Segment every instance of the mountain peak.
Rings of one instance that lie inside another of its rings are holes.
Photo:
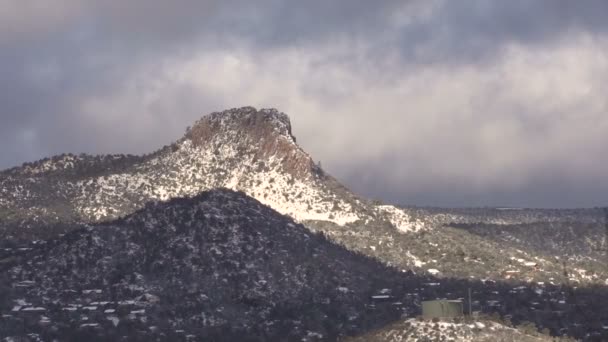
[[[248,105],[247,107],[235,108],[209,114],[197,121],[188,132],[186,136],[192,140],[195,145],[203,145],[213,138],[214,135],[219,134],[233,133],[239,135],[247,134],[250,138],[261,139],[271,137],[283,137],[295,143],[295,138],[291,133],[291,123],[289,117],[285,114],[273,108],[263,109],[258,110]]]
[[[270,162],[275,161],[281,165],[283,170],[295,177],[306,178],[313,176],[315,165],[311,157],[296,144],[296,140],[291,131],[291,123],[289,117],[276,109],[257,109],[253,107],[241,107],[212,113],[201,118],[187,132],[185,137],[186,141],[190,141],[194,148],[215,151],[223,160],[227,156],[235,157],[241,159],[251,157],[255,160]]]

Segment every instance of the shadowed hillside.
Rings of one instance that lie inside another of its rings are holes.
[[[5,336],[23,336],[24,332],[36,334],[46,340],[56,337],[78,340],[86,338],[144,340],[159,338],[165,340],[196,339],[235,340],[334,340],[341,336],[354,336],[420,314],[420,300],[464,297],[468,288],[473,288],[474,309],[497,314],[515,324],[532,321],[541,329],[582,337],[589,331],[601,331],[601,321],[608,319],[601,306],[602,298],[608,298],[605,288],[570,288],[546,286],[541,291],[533,284],[513,284],[437,278],[398,270],[348,250],[241,193],[217,189],[194,197],[149,204],[135,214],[110,222],[77,229],[61,238],[35,248],[15,266],[5,270],[0,299],[3,316],[1,330]],[[387,298],[376,300],[373,295],[388,294]]]

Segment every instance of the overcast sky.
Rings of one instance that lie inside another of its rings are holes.
[[[181,137],[186,127],[208,112],[249,105],[259,108],[274,107],[290,115],[297,141],[332,174],[361,195],[392,202],[415,205],[467,206],[591,207],[608,205],[608,0],[423,0],[419,1],[319,0],[295,1],[108,0],[0,0],[0,169],[60,153],[139,153],[152,151]]]

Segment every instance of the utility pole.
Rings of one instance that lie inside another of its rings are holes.
[[[606,251],[607,264],[608,266],[608,247],[605,245],[608,244],[608,207],[605,207],[603,208],[604,212],[604,223],[605,227],[604,246],[603,246],[605,253]]]
[[[470,286],[468,289],[468,294],[469,310],[469,314],[472,318],[472,292]]]

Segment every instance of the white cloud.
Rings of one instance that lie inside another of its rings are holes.
[[[114,94],[97,102],[90,98],[85,112],[113,123],[122,122],[127,113],[137,113],[130,125],[146,120],[145,130],[168,141],[180,134],[184,126],[206,112],[244,105],[279,108],[291,115],[298,141],[336,175],[356,185],[359,177],[392,184],[405,193],[419,193],[451,185],[471,191],[510,191],[524,188],[550,173],[566,182],[608,181],[608,162],[601,152],[608,143],[608,120],[604,88],[608,59],[603,52],[607,46],[605,39],[578,34],[549,47],[537,48],[515,44],[508,45],[495,60],[483,64],[427,65],[358,60],[355,56],[367,53],[360,42],[334,42],[309,49],[285,48],[262,51],[232,50],[199,51],[191,55],[165,60],[162,64],[139,69],[130,79],[130,90],[118,88]],[[193,102],[181,110],[179,89],[188,89]],[[373,184],[362,182],[359,190],[374,194]],[[198,93],[205,96],[200,102],[195,101]],[[167,130],[168,122],[175,123]]]

